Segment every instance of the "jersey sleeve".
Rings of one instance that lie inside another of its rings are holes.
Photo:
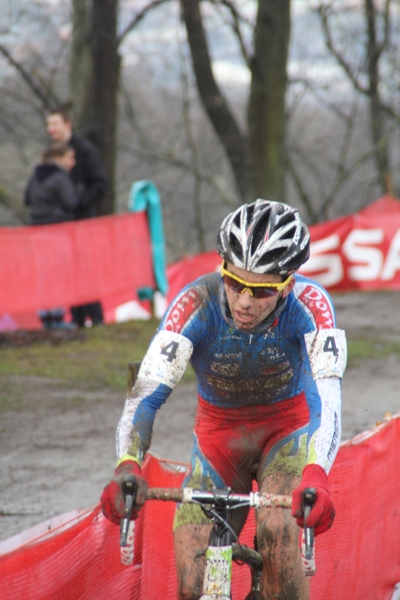
[[[310,410],[310,422],[308,438],[308,464],[319,464],[328,473],[331,468],[337,454],[341,438],[341,381],[345,370],[347,359],[347,348],[345,332],[337,328],[332,301],[328,293],[321,287],[313,282],[301,280],[296,291],[297,300],[303,313],[303,318],[299,319],[301,342],[304,360],[308,362],[309,384],[305,390]]]
[[[150,446],[154,421],[157,410],[163,405],[180,380],[191,357],[193,345],[189,339],[172,331],[161,330],[155,336],[143,360],[139,371],[137,380],[126,400],[124,410],[118,425],[116,435],[116,444],[118,463],[128,457],[133,458],[141,465],[146,452]]]
[[[165,402],[172,391],[179,382],[191,358],[194,346],[201,340],[204,324],[204,319],[198,318],[201,308],[204,304],[205,294],[201,287],[194,285],[189,285],[175,298],[167,310],[160,325],[159,329],[147,351],[140,368],[137,381],[126,400],[124,410],[118,425],[116,435],[116,446],[118,462],[122,462],[126,458],[135,459],[141,465],[147,450],[150,446],[154,421],[157,411]]]

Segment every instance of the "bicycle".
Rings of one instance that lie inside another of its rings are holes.
[[[256,548],[252,549],[240,543],[237,535],[228,522],[229,512],[242,507],[259,508],[282,508],[286,509],[291,507],[291,496],[252,492],[248,494],[235,493],[230,489],[215,489],[211,491],[205,491],[188,488],[148,488],[146,500],[168,501],[198,504],[214,524],[210,533],[208,546],[204,553],[206,562],[201,600],[231,600],[232,562],[249,565],[251,572],[251,590],[245,600],[259,600],[263,564],[262,558],[257,549],[257,539],[253,540]],[[134,477],[130,475],[124,479],[123,490],[125,501],[125,518],[121,519],[120,541],[121,555],[121,563],[128,564],[133,561],[133,523],[130,519],[136,491]],[[315,572],[314,539],[314,528],[305,528],[303,532],[302,555],[303,570],[306,576],[312,576]],[[307,488],[303,495],[304,516],[307,517],[315,501],[316,493],[313,488]]]

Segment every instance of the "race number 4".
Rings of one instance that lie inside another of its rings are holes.
[[[191,357],[193,349],[193,344],[189,339],[175,332],[165,330],[161,330],[155,336],[142,362],[138,377],[143,378],[151,379],[168,386],[173,389],[177,384],[182,376]]]
[[[304,336],[311,367],[314,379],[321,379],[327,377],[342,377],[346,366],[347,358],[347,348],[345,332],[339,329],[322,329],[308,333]]]
[[[161,354],[167,356],[168,363],[169,362],[171,362],[176,358],[179,345],[177,342],[170,342],[170,343],[165,346],[165,347],[161,349]]]
[[[335,338],[334,336],[328,336],[326,339],[323,349],[324,352],[332,352],[335,357],[337,357],[339,353],[338,349],[336,345]]]

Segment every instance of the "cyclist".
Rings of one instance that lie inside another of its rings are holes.
[[[309,233],[296,210],[285,204],[258,199],[237,209],[224,219],[217,240],[217,250],[223,260],[221,272],[208,274],[185,287],[170,305],[143,360],[136,383],[128,397],[117,431],[117,465],[114,478],[105,488],[102,495],[102,509],[107,518],[118,524],[123,511],[121,480],[126,473],[133,473],[138,479],[137,511],[143,503],[146,487],[140,466],[150,445],[153,422],[157,411],[177,384],[190,360],[197,376],[198,400],[190,473],[182,485],[195,488],[231,487],[238,492],[249,492],[255,477],[261,492],[292,494],[293,516],[279,509],[259,510],[256,517],[259,548],[263,558],[262,598],[309,599],[309,580],[303,575],[298,544],[299,526],[303,527],[301,499],[304,487],[315,487],[318,496],[306,523],[319,535],[333,524],[335,511],[326,477],[337,454],[341,433],[341,379],[346,365],[346,344],[344,331],[337,329],[331,298],[320,285],[296,272],[309,256]],[[177,507],[174,523],[174,539],[180,599],[196,599],[201,596],[204,561],[199,556],[207,546],[210,524],[199,507],[184,504]],[[245,509],[232,523],[239,532],[246,517]]]

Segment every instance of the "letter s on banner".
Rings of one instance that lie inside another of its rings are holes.
[[[379,278],[383,262],[383,253],[377,248],[368,247],[369,245],[382,243],[384,238],[384,229],[354,229],[349,234],[343,244],[342,249],[344,254],[351,263],[362,263],[355,266],[349,267],[348,272],[350,278],[354,281],[372,281]]]
[[[340,282],[343,277],[343,269],[341,257],[339,253],[326,254],[326,252],[340,248],[340,238],[338,234],[334,234],[328,237],[311,243],[310,250],[310,258],[300,270],[302,274],[311,276],[323,286],[332,286]]]

